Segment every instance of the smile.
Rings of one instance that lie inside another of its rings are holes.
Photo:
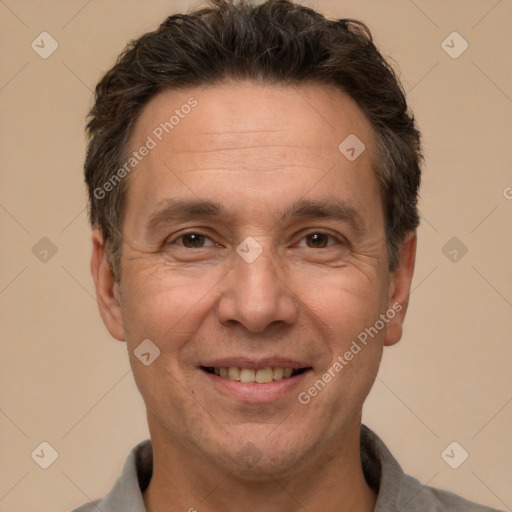
[[[201,369],[224,379],[245,383],[257,383],[261,384],[270,383],[274,381],[278,381],[298,375],[309,369],[307,368],[273,367],[268,367],[255,370],[250,368],[232,367],[201,367]]]

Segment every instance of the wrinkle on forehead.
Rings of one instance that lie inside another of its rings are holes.
[[[129,201],[139,212],[151,210],[151,205],[163,198],[185,195],[234,201],[233,195],[264,203],[295,199],[318,191],[318,186],[331,193],[336,190],[363,206],[378,201],[377,183],[373,174],[374,137],[372,127],[360,109],[346,94],[323,87],[310,85],[300,89],[283,86],[256,86],[251,83],[234,87],[222,86],[162,92],[149,102],[136,125],[132,146],[141,145],[156,126],[192,97],[197,101],[197,105],[157,144],[136,168],[128,191]],[[352,132],[365,143],[366,149],[355,161],[350,162],[339,151],[338,146]]]
[[[309,84],[298,87],[254,84],[250,82],[239,84],[222,84],[210,87],[163,91],[153,98],[143,110],[137,123],[132,143],[133,147],[143,142],[160,122],[164,122],[193,96],[198,105],[171,130],[156,147],[169,142],[181,151],[218,149],[227,146],[231,148],[246,147],[260,144],[264,138],[270,146],[272,137],[265,139],[264,135],[273,135],[283,143],[300,147],[322,146],[322,150],[337,151],[337,145],[349,134],[342,128],[350,126],[353,132],[366,139],[373,138],[373,128],[357,105],[348,95],[332,87]],[[201,115],[201,123],[186,122]]]

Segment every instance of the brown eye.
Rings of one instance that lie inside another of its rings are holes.
[[[325,234],[319,233],[314,233],[306,236],[305,239],[308,247],[313,248],[324,248],[328,246],[330,236]]]
[[[181,236],[182,243],[184,247],[191,248],[198,248],[203,247],[206,237],[202,235],[194,233],[188,233]]]

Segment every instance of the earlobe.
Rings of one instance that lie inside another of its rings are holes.
[[[403,330],[403,324],[408,306],[409,298],[414,270],[416,253],[417,239],[415,232],[409,232],[406,237],[400,249],[399,263],[397,269],[390,275],[389,294],[389,309],[395,310],[395,314],[388,324],[385,336],[384,345],[389,346],[395,344],[401,339]]]
[[[103,236],[99,230],[94,230],[92,234],[92,243],[91,272],[95,285],[97,302],[102,319],[110,334],[116,339],[120,341],[125,341],[124,329],[122,319],[119,289],[108,261]]]

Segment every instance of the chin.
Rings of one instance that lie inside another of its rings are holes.
[[[223,465],[229,472],[235,472],[244,479],[257,481],[267,479],[269,474],[277,475],[284,474],[297,467],[297,463],[305,456],[308,450],[303,444],[298,448],[301,442],[290,439],[286,440],[280,435],[270,440],[271,432],[264,435],[248,436],[235,442],[232,438],[226,446],[218,446],[215,455],[215,463]]]

